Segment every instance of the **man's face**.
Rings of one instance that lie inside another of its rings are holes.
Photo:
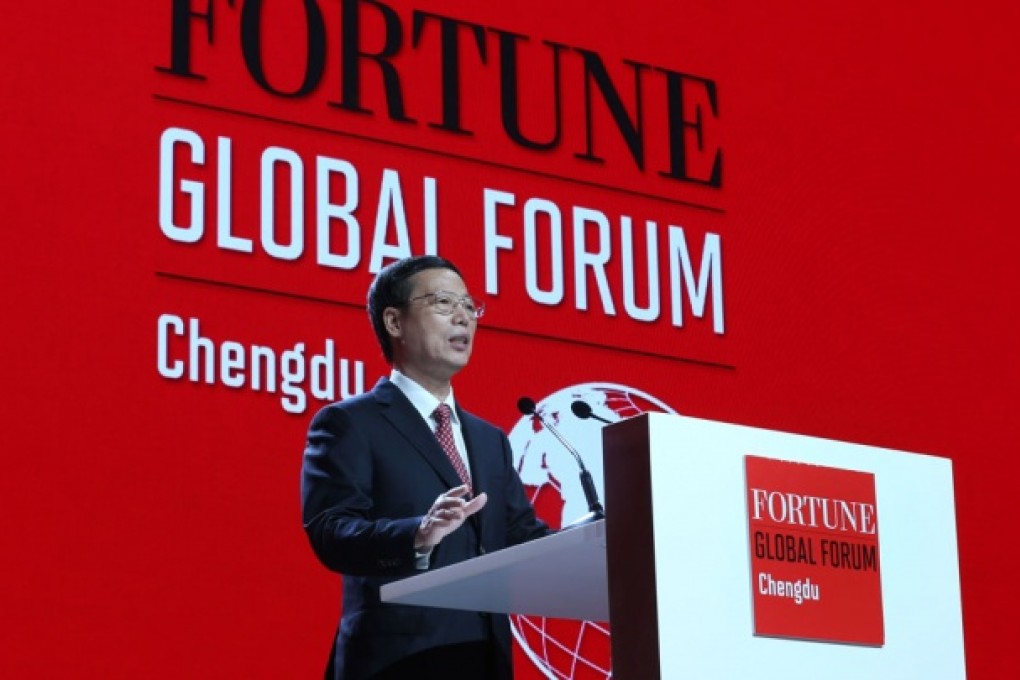
[[[434,298],[427,296],[440,291],[454,294],[458,298],[468,295],[467,287],[459,275],[449,269],[429,269],[416,274],[411,278],[412,290],[409,304],[401,310],[389,308],[384,314],[393,343],[395,363],[406,374],[427,388],[446,386],[458,371],[467,365],[471,353],[477,320],[458,303],[450,315],[439,314],[432,305]]]

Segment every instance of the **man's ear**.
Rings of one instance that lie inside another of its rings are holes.
[[[387,332],[392,339],[399,339],[402,337],[402,327],[399,309],[388,307],[383,312],[383,321]]]

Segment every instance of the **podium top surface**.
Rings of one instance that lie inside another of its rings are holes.
[[[380,589],[383,602],[594,621],[609,621],[607,582],[605,521],[601,520],[559,532],[543,538],[385,585]]]

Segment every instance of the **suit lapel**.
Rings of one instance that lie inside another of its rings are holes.
[[[432,466],[449,489],[461,484],[455,469],[443,450],[428,424],[401,391],[386,378],[382,378],[373,389],[373,396],[382,408],[382,415],[407,442],[414,451],[425,458],[429,465]]]
[[[498,471],[493,466],[498,464],[498,456],[493,455],[485,450],[485,434],[484,429],[480,427],[474,417],[466,414],[458,405],[457,409],[468,454],[472,474],[473,490],[475,495],[484,492],[488,492],[489,502],[496,502],[497,495],[491,487],[491,482]],[[485,508],[468,519],[480,537],[484,535],[482,529],[484,520]]]
[[[499,458],[485,451],[485,430],[479,426],[477,420],[468,414],[458,407],[458,412],[472,473],[475,494],[489,490],[489,484],[498,471],[493,466],[497,464]]]

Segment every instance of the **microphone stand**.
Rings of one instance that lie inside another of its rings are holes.
[[[601,504],[592,478],[577,450],[549,423],[537,412],[535,402],[527,397],[523,397],[518,400],[518,409],[525,415],[536,417],[548,431],[552,433],[561,444],[571,453],[580,469],[580,481],[589,510],[590,511],[561,528],[566,529],[590,523],[605,518],[604,508]]]

